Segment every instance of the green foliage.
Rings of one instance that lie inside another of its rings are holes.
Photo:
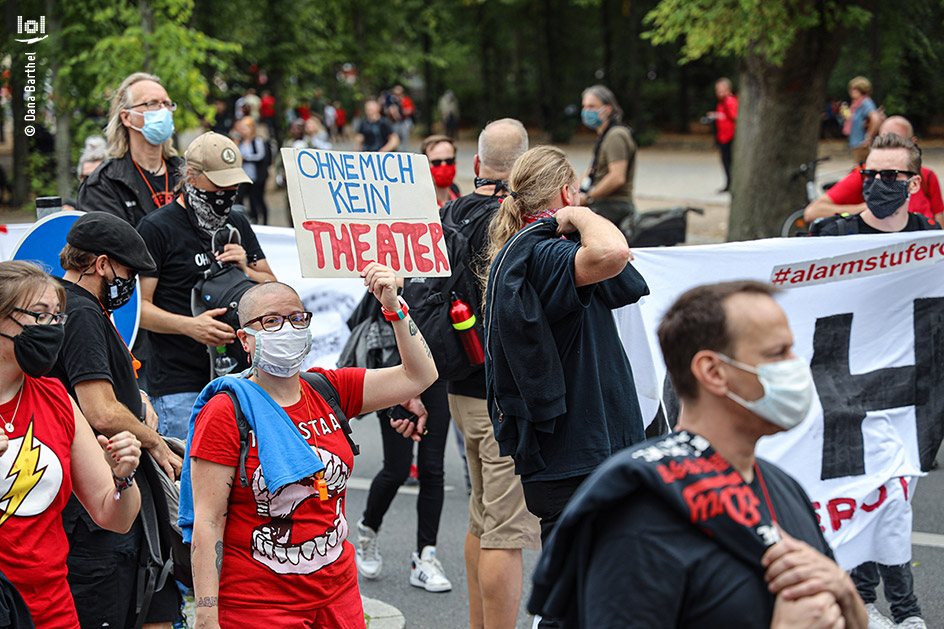
[[[851,3],[834,0],[814,3],[807,0],[663,0],[645,17],[645,23],[653,28],[643,35],[657,45],[669,43],[684,39],[680,60],[687,62],[712,54],[740,58],[749,54],[758,56],[776,65],[781,64],[799,32],[821,26],[830,31],[840,26],[853,28],[861,26],[872,16],[869,12]]]

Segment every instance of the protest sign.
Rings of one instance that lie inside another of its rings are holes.
[[[648,281],[652,295],[615,313],[624,346],[630,358],[645,422],[667,419],[673,426],[678,405],[661,356],[656,330],[664,312],[682,292],[696,285],[738,279],[753,279],[772,283],[784,291],[775,298],[787,314],[794,337],[794,353],[810,362],[817,391],[810,414],[797,429],[760,440],[757,454],[778,464],[799,481],[811,498],[818,520],[842,567],[848,569],[870,560],[893,566],[910,560],[911,498],[917,478],[930,468],[944,432],[944,297],[942,236],[940,232],[912,233],[852,237],[775,239],[719,245],[664,249],[636,249],[634,265]]]
[[[376,261],[390,267],[401,277],[432,276],[449,276],[451,271],[427,158],[423,155],[400,153],[349,152],[283,148],[282,154],[302,273],[303,277],[356,277],[369,262]]]

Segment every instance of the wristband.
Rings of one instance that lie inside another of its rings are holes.
[[[385,320],[389,322],[393,322],[405,319],[409,311],[408,306],[402,297],[398,297],[400,305],[399,309],[392,312],[388,310],[382,305],[381,310]]]
[[[114,470],[112,470],[112,474],[115,487],[115,492],[113,497],[116,501],[120,499],[120,493],[133,486],[133,480],[136,470],[133,470],[127,477],[118,477],[114,474]]]

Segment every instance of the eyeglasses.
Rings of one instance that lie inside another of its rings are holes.
[[[916,176],[917,173],[911,171],[890,169],[878,171],[876,170],[864,169],[860,171],[861,181],[866,182],[874,180],[877,177],[887,183],[896,181],[900,174],[906,175],[910,178]]]
[[[259,321],[264,331],[274,332],[281,330],[286,320],[294,329],[305,329],[309,327],[312,317],[312,313],[305,311],[292,313],[286,316],[275,314],[268,314],[246,321],[243,328]]]
[[[13,311],[21,312],[32,316],[38,325],[47,325],[51,324],[56,325],[65,323],[68,316],[66,313],[60,313],[38,312],[17,307],[13,307]]]
[[[158,110],[162,107],[169,109],[172,112],[176,111],[178,103],[167,100],[163,101],[157,100],[150,100],[145,102],[140,103],[130,106],[131,109],[143,106],[150,111],[154,111]]]
[[[450,166],[455,164],[455,157],[451,158],[443,159],[436,159],[430,160],[430,164],[434,167],[438,167],[445,164]]]

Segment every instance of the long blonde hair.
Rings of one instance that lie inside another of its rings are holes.
[[[155,75],[142,72],[138,72],[130,75],[124,79],[115,92],[111,101],[109,113],[109,121],[105,129],[105,133],[108,144],[108,157],[118,159],[123,158],[129,149],[129,129],[122,123],[120,115],[122,111],[130,108],[134,104],[131,99],[130,89],[132,85],[143,80],[147,80],[162,84],[160,78]],[[165,159],[178,155],[173,145],[173,137],[162,143],[162,155]]]
[[[516,233],[525,225],[524,217],[536,214],[546,209],[563,187],[572,184],[576,179],[576,174],[563,151],[553,146],[541,146],[527,151],[516,160],[512,169],[509,183],[514,195],[506,197],[489,224],[489,246],[487,256],[487,264],[489,268],[498,253],[511,238]]]

